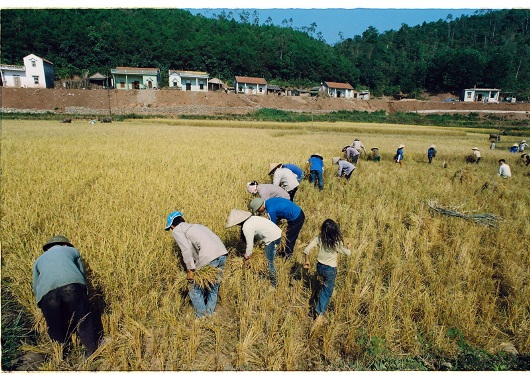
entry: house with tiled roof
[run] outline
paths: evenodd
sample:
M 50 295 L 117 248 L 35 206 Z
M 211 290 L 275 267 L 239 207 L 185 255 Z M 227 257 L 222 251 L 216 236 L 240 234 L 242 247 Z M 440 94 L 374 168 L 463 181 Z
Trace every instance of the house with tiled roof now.
M 235 76 L 234 85 L 235 93 L 246 94 L 258 94 L 263 95 L 267 94 L 267 83 L 264 78 L 250 77 L 239 76 Z
M 23 58 L 24 64 L 23 66 L 15 65 L 0 65 L 1 86 L 9 87 L 42 88 L 54 88 L 54 64 L 47 60 L 33 54 L 30 54 Z
M 205 72 L 195 71 L 173 70 L 169 70 L 169 88 L 179 89 L 185 91 L 208 91 L 208 86 L 209 74 Z
M 147 68 L 125 67 L 119 67 L 110 70 L 113 77 L 113 81 L 116 89 L 121 89 L 125 90 L 132 89 L 151 89 L 158 88 L 160 79 L 160 70 L 157 68 Z
M 327 82 L 323 82 L 323 87 L 328 96 L 333 97 L 342 98 L 353 99 L 353 94 L 354 88 L 348 83 Z

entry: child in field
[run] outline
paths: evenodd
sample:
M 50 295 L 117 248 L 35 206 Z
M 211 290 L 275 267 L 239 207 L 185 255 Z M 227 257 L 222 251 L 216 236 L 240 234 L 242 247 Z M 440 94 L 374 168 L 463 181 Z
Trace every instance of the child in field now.
M 187 278 L 190 283 L 193 283 L 189 291 L 189 296 L 194 308 L 196 318 L 202 318 L 208 315 L 213 315 L 217 302 L 221 276 L 226 263 L 227 251 L 224 245 L 218 236 L 207 227 L 199 224 L 192 224 L 185 222 L 183 215 L 180 211 L 174 211 L 167 216 L 165 231 L 171 230 L 172 235 L 181 252 L 183 260 L 187 269 Z M 219 271 L 219 278 L 217 282 L 208 289 L 201 287 L 193 282 L 195 270 L 198 270 L 205 266 L 216 267 Z
M 307 162 L 310 166 L 310 183 L 314 183 L 315 188 L 318 185 L 319 190 L 322 191 L 323 189 L 323 177 L 324 165 L 323 158 L 320 154 L 316 153 L 311 155 Z
M 247 266 L 253 251 L 254 245 L 254 241 L 258 242 L 261 241 L 265 244 L 264 252 L 267 260 L 271 284 L 277 286 L 276 271 L 274 264 L 274 259 L 281 240 L 282 231 L 276 224 L 264 217 L 258 216 L 252 216 L 251 212 L 236 209 L 232 209 L 227 220 L 225 227 L 226 229 L 235 225 L 239 225 L 241 229 L 241 238 L 246 241 L 246 250 L 243 259 L 243 266 Z
M 315 307 L 315 311 L 318 316 L 322 316 L 325 312 L 327 308 L 334 289 L 335 280 L 337 273 L 337 259 L 339 251 L 349 257 L 352 252 L 346 247 L 344 247 L 343 240 L 339 225 L 331 219 L 326 219 L 321 226 L 320 234 L 311 241 L 304 250 L 305 258 L 304 268 L 309 269 L 310 267 L 309 256 L 310 252 L 314 247 L 318 246 L 319 251 L 317 257 L 317 274 L 323 278 L 323 285 L 317 302 Z

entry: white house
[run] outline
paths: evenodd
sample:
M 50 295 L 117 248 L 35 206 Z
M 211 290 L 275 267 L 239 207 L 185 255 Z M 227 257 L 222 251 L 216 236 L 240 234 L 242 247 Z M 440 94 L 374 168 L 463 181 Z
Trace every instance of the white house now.
M 500 89 L 479 88 L 473 87 L 475 88 L 466 89 L 462 91 L 460 98 L 461 101 L 468 102 L 473 102 L 494 103 L 498 103 L 500 98 Z
M 208 91 L 208 86 L 209 74 L 205 72 L 191 71 L 187 71 L 169 70 L 169 88 L 177 88 L 184 91 Z
M 146 68 L 124 67 L 118 67 L 115 69 L 111 69 L 111 73 L 113 76 L 113 81 L 116 89 L 151 89 L 158 88 L 160 77 L 160 70 L 157 68 Z
M 330 97 L 334 97 L 341 98 L 341 97 L 351 99 L 353 98 L 353 92 L 354 90 L 352 86 L 348 83 L 326 82 L 324 82 L 323 85 L 325 91 Z
M 0 65 L 1 85 L 8 87 L 42 88 L 54 88 L 54 69 L 53 64 L 49 61 L 32 54 L 31 54 L 23 58 L 24 66 L 10 65 Z
M 263 95 L 267 94 L 267 81 L 263 78 L 237 76 L 235 75 L 234 88 L 236 93 L 249 94 L 258 94 Z

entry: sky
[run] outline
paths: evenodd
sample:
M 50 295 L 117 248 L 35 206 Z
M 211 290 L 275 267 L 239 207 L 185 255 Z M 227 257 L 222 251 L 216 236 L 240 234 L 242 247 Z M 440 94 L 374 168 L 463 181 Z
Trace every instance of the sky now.
M 477 9 L 338 9 L 334 8 L 316 9 L 249 9 L 206 8 L 200 9 L 188 9 L 193 15 L 200 14 L 208 18 L 221 13 L 224 9 L 227 14 L 232 11 L 235 20 L 239 20 L 238 14 L 244 10 L 250 12 L 252 20 L 252 13 L 257 10 L 260 26 L 270 17 L 274 25 L 281 26 L 283 20 L 293 19 L 293 28 L 309 27 L 313 23 L 317 23 L 316 32 L 321 32 L 324 39 L 327 43 L 332 45 L 340 41 L 339 32 L 341 32 L 344 39 L 352 38 L 356 35 L 361 35 L 369 26 L 373 26 L 381 33 L 392 29 L 397 31 L 403 23 L 412 26 L 420 25 L 424 22 L 434 22 L 440 19 L 445 20 L 449 14 L 455 19 L 465 15 L 473 15 Z

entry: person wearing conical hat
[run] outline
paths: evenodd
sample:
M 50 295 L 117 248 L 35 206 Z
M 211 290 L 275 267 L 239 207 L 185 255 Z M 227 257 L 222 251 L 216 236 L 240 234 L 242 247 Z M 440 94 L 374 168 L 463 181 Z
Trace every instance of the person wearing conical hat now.
M 473 158 L 473 162 L 477 163 L 478 164 L 480 162 L 481 156 L 480 150 L 476 147 L 472 148 L 473 152 L 472 156 Z
M 372 154 L 372 160 L 375 162 L 380 162 L 381 158 L 380 152 L 378 147 L 373 147 L 371 148 Z
M 344 177 L 348 180 L 349 180 L 352 174 L 355 169 L 355 165 L 347 161 L 342 159 L 339 157 L 333 157 L 332 160 L 332 164 L 337 164 L 338 166 L 338 172 L 337 176 L 340 177 Z
M 265 200 L 274 197 L 279 197 L 291 200 L 290 197 L 286 190 L 276 185 L 270 184 L 260 184 L 256 181 L 252 181 L 248 183 L 246 187 L 248 192 L 252 194 L 256 194 Z
M 320 154 L 316 153 L 311 155 L 307 162 L 309 164 L 310 174 L 309 179 L 310 183 L 314 183 L 314 186 L 319 188 L 321 192 L 323 189 L 323 179 L 324 165 L 323 158 Z
M 516 143 L 515 143 L 510 147 L 509 152 L 512 153 L 517 153 L 519 149 L 519 145 Z
M 522 153 L 524 152 L 526 147 L 528 147 L 528 143 L 527 145 L 526 140 L 522 140 L 519 144 L 518 146 L 518 150 L 521 154 Z
M 179 211 L 173 211 L 167 216 L 165 230 L 170 231 L 181 252 L 182 258 L 187 270 L 187 276 L 188 282 L 192 283 L 189 289 L 189 296 L 194 309 L 195 317 L 200 319 L 213 314 L 217 303 L 218 295 L 222 273 L 225 265 L 228 252 L 220 238 L 214 232 L 204 225 L 187 223 L 184 219 L 183 214 Z M 193 282 L 195 271 L 206 266 L 216 267 L 219 271 L 218 282 L 208 288 L 201 287 Z
M 236 209 L 232 209 L 225 225 L 225 229 L 236 225 L 240 226 L 241 232 L 241 239 L 246 241 L 246 250 L 243 259 L 243 267 L 247 266 L 253 252 L 254 244 L 261 241 L 265 245 L 264 250 L 265 256 L 267 260 L 270 280 L 273 286 L 277 286 L 276 271 L 274 261 L 275 256 L 281 241 L 282 230 L 276 224 L 264 217 L 258 216 L 253 216 L 250 212 Z
M 286 237 L 284 258 L 288 259 L 292 257 L 295 244 L 302 227 L 305 221 L 305 215 L 302 209 L 294 203 L 283 198 L 271 198 L 265 201 L 261 198 L 254 198 L 249 204 L 249 208 L 254 214 L 266 212 L 270 220 L 275 224 L 284 218 L 287 222 Z
M 436 156 L 437 151 L 434 144 L 432 144 L 429 148 L 427 152 L 428 160 L 429 163 L 432 163 L 432 159 Z
M 69 344 L 72 333 L 75 329 L 85 349 L 85 353 L 87 357 L 93 354 L 98 346 L 98 335 L 95 323 L 94 313 L 90 311 L 83 261 L 79 252 L 65 236 L 57 235 L 49 239 L 43 246 L 43 254 L 38 257 L 34 263 L 32 272 L 33 276 L 33 288 L 37 304 L 42 312 L 48 327 L 48 333 L 51 340 L 63 344 Z
M 346 145 L 348 146 L 344 146 L 342 150 L 347 161 L 348 161 L 355 165 L 358 161 L 358 159 L 360 154 L 358 150 L 354 148 L 350 145 Z
M 400 144 L 397 149 L 396 154 L 394 157 L 395 163 L 397 163 L 401 166 L 402 166 L 403 160 L 403 148 L 406 147 L 402 144 Z
M 273 179 L 272 184 L 279 186 L 286 190 L 290 196 L 290 200 L 293 201 L 297 190 L 299 185 L 298 179 L 295 173 L 288 169 L 283 167 L 283 163 L 270 163 L 269 170 L 269 175 L 273 175 Z

